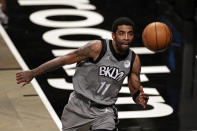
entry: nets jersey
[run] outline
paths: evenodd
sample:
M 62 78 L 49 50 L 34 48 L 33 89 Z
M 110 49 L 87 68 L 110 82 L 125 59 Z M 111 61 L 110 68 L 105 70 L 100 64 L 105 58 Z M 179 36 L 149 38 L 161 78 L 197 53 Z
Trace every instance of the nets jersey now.
M 73 77 L 73 82 L 74 90 L 78 93 L 99 104 L 103 104 L 108 105 L 115 104 L 116 101 L 118 96 L 119 91 L 123 82 L 125 78 L 130 72 L 132 68 L 134 59 L 135 59 L 135 53 L 131 50 L 128 51 L 125 55 L 121 56 L 115 53 L 115 51 L 112 44 L 112 40 L 108 40 L 108 39 L 104 40 L 102 39 L 101 41 L 102 45 L 102 49 L 100 54 L 96 61 L 89 60 L 83 61 L 77 64 L 76 71 Z

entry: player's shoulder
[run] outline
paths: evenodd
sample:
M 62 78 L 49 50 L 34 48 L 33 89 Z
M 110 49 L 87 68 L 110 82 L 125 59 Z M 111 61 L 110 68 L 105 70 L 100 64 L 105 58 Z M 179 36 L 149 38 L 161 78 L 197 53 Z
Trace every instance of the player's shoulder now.
M 132 57 L 132 58 L 131 62 L 135 65 L 136 63 L 138 65 L 140 63 L 140 59 L 139 55 L 135 53 L 135 51 L 130 48 L 130 50 L 129 50 Z
M 131 48 L 129 49 L 129 53 L 131 56 L 133 61 L 134 60 L 139 59 L 138 53 L 137 55 L 134 50 Z
M 102 40 L 93 40 L 91 41 L 87 44 L 91 45 L 92 49 L 96 52 L 100 52 L 102 49 Z
M 102 44 L 102 40 L 100 39 L 96 40 L 91 40 L 89 43 L 95 46 L 100 46 Z

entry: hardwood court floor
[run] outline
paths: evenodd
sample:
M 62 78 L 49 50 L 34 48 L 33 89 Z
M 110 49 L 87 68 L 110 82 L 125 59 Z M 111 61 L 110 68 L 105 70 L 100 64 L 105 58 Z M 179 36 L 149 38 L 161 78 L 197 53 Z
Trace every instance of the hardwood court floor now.
M 0 131 L 57 131 L 59 130 L 54 122 L 34 89 L 31 84 L 27 85 L 27 86 L 22 88 L 18 85 L 16 83 L 15 76 L 16 72 L 20 71 L 21 69 L 19 65 L 17 63 L 15 59 L 0 35 Z

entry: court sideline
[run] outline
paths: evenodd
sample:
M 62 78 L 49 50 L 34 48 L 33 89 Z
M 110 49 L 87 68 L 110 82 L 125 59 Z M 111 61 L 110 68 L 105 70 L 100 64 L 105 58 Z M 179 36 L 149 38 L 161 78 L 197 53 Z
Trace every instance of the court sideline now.
M 1 34 L 0 35 L 0 61 L 1 59 L 0 66 L 0 130 L 3 131 L 14 131 L 41 131 L 45 130 L 50 131 L 57 131 L 59 130 L 41 101 L 39 97 L 34 89 L 31 84 L 27 85 L 27 86 L 22 88 L 18 85 L 16 83 L 15 76 L 16 72 L 20 71 L 21 69 L 11 52 L 7 46 Z

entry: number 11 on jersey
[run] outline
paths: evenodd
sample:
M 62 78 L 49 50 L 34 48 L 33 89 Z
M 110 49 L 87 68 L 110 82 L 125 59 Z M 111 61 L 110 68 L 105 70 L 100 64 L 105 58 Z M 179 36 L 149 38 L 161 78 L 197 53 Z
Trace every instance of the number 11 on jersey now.
M 104 95 L 111 85 L 112 84 L 108 84 L 105 82 L 101 82 L 101 84 L 98 90 L 97 91 L 98 95 L 100 92 L 102 96 Z

